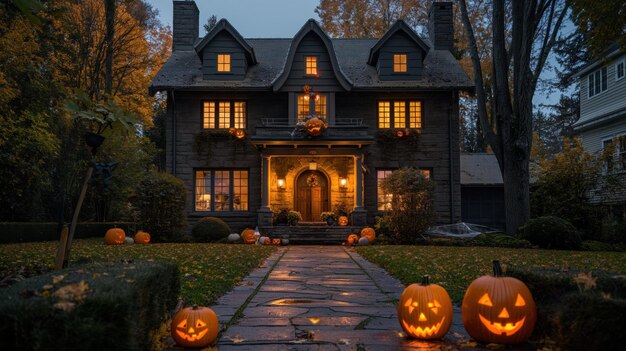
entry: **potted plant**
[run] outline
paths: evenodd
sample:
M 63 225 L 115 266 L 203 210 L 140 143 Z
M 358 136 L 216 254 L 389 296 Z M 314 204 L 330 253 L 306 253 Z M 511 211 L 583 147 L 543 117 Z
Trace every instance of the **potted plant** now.
M 288 221 L 289 225 L 294 226 L 302 219 L 300 212 L 291 210 L 293 211 L 291 211 L 288 212 Z
M 332 226 L 336 222 L 337 218 L 336 214 L 333 212 L 322 212 L 320 216 L 321 220 L 326 222 L 328 224 L 326 225 Z
M 277 211 L 273 211 L 273 221 L 274 225 L 283 226 L 285 226 L 289 224 L 289 220 L 288 215 L 290 211 L 290 209 L 286 208 L 282 208 Z

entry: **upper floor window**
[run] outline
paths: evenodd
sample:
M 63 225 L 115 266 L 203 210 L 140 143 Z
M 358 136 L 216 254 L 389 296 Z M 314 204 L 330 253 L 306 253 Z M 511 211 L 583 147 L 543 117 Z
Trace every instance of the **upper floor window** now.
M 195 172 L 195 211 L 248 211 L 248 170 L 200 170 Z
M 316 75 L 318 74 L 317 65 L 317 57 L 315 56 L 305 56 L 306 75 Z
M 617 63 L 615 68 L 616 72 L 616 80 L 619 80 L 623 78 L 626 74 L 626 60 L 622 60 L 621 62 Z
M 393 57 L 393 72 L 396 73 L 403 73 L 407 72 L 407 55 L 405 54 L 394 54 Z
M 607 158 L 604 164 L 604 173 L 612 173 L 615 171 L 626 171 L 626 134 L 615 138 L 603 141 L 603 151 L 610 147 L 614 145 L 614 150 Z
M 229 54 L 218 54 L 217 57 L 217 71 L 220 72 L 230 72 L 231 70 L 231 55 Z
M 205 101 L 203 104 L 203 128 L 207 129 L 222 128 L 237 128 L 246 129 L 246 103 L 243 101 Z
M 393 101 L 393 106 L 390 101 L 378 101 L 378 112 L 379 128 L 407 128 L 418 129 L 422 127 L 422 116 L 421 101 Z
M 299 94 L 297 101 L 297 117 L 298 121 L 301 121 L 311 114 L 309 110 L 310 110 L 310 98 L 309 94 Z M 315 115 L 319 117 L 326 119 L 327 117 L 327 96 L 323 94 L 314 94 Z
M 588 77 L 588 97 L 590 98 L 607 90 L 607 69 L 608 68 L 604 67 L 592 73 Z

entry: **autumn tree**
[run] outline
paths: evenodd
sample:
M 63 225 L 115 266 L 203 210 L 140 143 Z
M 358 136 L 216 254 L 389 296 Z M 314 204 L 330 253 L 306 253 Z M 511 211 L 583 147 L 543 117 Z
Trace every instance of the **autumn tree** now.
M 587 40 L 584 41 L 588 46 L 590 50 L 596 57 L 614 43 L 618 43 L 622 48 L 626 48 L 626 3 L 622 0 L 607 0 L 599 1 L 577 0 L 568 0 L 572 8 L 572 20 L 577 24 L 579 33 L 584 33 Z

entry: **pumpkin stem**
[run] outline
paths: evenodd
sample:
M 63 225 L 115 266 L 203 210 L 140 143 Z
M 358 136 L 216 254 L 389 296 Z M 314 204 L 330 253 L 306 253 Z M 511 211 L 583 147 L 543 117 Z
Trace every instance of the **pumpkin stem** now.
M 195 303 L 192 307 L 193 310 L 198 310 L 199 309 L 198 305 L 195 305 Z
M 495 277 L 499 277 L 503 275 L 502 269 L 500 264 L 499 260 L 493 260 L 493 272 Z
M 421 286 L 422 285 L 429 285 L 429 275 L 424 275 L 422 278 Z

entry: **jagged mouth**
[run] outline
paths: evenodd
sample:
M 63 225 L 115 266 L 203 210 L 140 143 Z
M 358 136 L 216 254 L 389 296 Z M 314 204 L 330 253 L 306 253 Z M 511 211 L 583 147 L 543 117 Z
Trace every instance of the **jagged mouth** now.
M 199 340 L 203 338 L 206 334 L 208 330 L 209 329 L 206 329 L 196 334 L 188 334 L 178 330 L 176 330 L 176 333 L 183 339 L 191 342 Z
M 520 330 L 524 324 L 526 316 L 516 322 L 505 323 L 491 322 L 479 313 L 479 317 L 483 325 L 492 333 L 498 335 L 503 335 L 508 336 L 514 334 Z
M 429 337 L 435 334 L 441 327 L 446 317 L 444 316 L 439 323 L 436 324 L 429 327 L 423 327 L 410 325 L 404 321 L 402 321 L 403 325 L 408 333 L 415 337 L 424 338 Z

